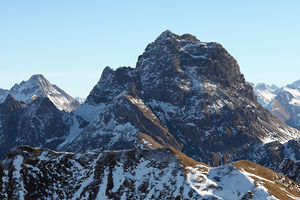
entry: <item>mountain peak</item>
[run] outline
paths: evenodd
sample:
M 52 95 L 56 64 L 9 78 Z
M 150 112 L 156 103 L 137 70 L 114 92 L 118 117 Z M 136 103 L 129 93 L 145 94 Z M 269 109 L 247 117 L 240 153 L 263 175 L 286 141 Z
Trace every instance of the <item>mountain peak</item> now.
M 23 101 L 27 103 L 29 103 L 37 97 L 37 96 L 42 97 L 48 97 L 54 104 L 59 110 L 64 110 L 68 112 L 70 112 L 80 106 L 79 102 L 77 100 L 70 96 L 64 91 L 55 85 L 53 85 L 41 74 L 35 74 L 30 77 L 27 81 L 23 81 L 19 84 L 15 84 L 7 93 L 11 93 L 14 97 L 16 99 L 19 101 Z M 3 99 L 0 95 L 0 100 Z
M 35 74 L 31 76 L 30 79 L 47 79 L 41 74 Z
M 156 40 L 158 41 L 161 40 L 165 40 L 169 38 L 173 38 L 177 36 L 177 35 L 170 31 L 171 30 L 167 30 L 163 32 L 158 36 Z
M 41 74 L 34 74 L 36 75 L 32 75 L 28 81 L 27 81 L 29 84 L 38 85 L 41 87 L 45 88 L 46 87 L 51 87 L 51 83 Z
M 160 35 L 159 37 L 170 36 L 177 35 L 175 34 L 171 31 L 167 29 L 168 30 L 163 31 Z
M 155 42 L 159 42 L 167 40 L 173 40 L 179 42 L 200 42 L 196 37 L 190 34 L 185 34 L 181 35 L 181 36 L 174 33 L 169 30 L 165 30 L 167 31 L 162 32 L 159 37 L 155 40 Z
M 198 77 L 202 75 L 215 82 L 219 82 L 228 86 L 236 81 L 240 82 L 244 82 L 244 78 L 239 69 L 237 62 L 226 50 L 222 45 L 214 42 L 200 42 L 194 35 L 186 34 L 180 36 L 175 34 L 168 30 L 160 35 L 156 40 L 147 46 L 143 54 L 139 56 L 136 67 L 145 78 L 157 76 L 158 73 L 154 74 L 153 71 L 158 72 L 166 72 L 162 76 L 170 75 L 170 77 L 175 78 L 175 76 L 187 75 L 188 71 L 197 71 Z
M 20 88 L 43 87 L 43 88 L 47 87 L 51 87 L 51 83 L 41 74 L 34 74 L 36 75 L 32 75 L 27 81 L 23 81 L 19 84 L 15 84 L 11 89 L 13 91 L 20 90 Z

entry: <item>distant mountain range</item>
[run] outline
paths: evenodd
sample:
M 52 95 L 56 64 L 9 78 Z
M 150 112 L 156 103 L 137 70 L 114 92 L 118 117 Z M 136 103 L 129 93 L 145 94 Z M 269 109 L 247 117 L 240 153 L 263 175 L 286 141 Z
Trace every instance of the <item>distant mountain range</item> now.
M 254 85 L 254 89 L 244 78 L 235 59 L 219 44 L 214 42 L 206 43 L 189 34 L 179 36 L 169 31 L 165 31 L 153 42 L 147 46 L 144 53 L 139 56 L 136 67 L 105 68 L 99 81 L 82 104 L 48 81 L 41 75 L 36 75 L 9 90 L 0 90 L 2 101 L 0 105 L 0 157 L 5 158 L 0 164 L 0 196 L 5 197 L 9 190 L 9 198 L 19 198 L 24 195 L 28 198 L 89 198 L 94 199 L 99 195 L 103 195 L 110 199 L 126 198 L 216 199 L 220 198 L 229 199 L 275 199 L 299 197 L 300 185 L 292 181 L 300 182 L 300 131 L 285 124 L 261 105 L 258 100 L 266 105 L 274 105 L 277 96 L 281 94 L 275 86 Z M 284 89 L 292 106 L 297 105 L 297 82 Z M 247 187 L 232 188 L 228 186 L 240 179 L 245 184 L 247 179 Z M 39 148 L 48 148 L 58 151 L 79 153 L 59 153 Z M 266 168 L 259 165 L 269 168 L 265 174 L 258 174 Z M 270 170 L 278 172 L 288 177 L 284 177 Z M 276 187 L 285 190 L 278 193 Z M 26 146 L 15 148 L 20 145 L 28 145 L 36 148 Z
M 254 88 L 254 91 L 258 98 L 258 101 L 265 107 L 274 115 L 280 119 L 287 124 L 295 128 L 300 129 L 300 80 L 299 80 L 280 88 L 274 85 L 270 86 L 262 83 L 258 84 L 252 84 Z

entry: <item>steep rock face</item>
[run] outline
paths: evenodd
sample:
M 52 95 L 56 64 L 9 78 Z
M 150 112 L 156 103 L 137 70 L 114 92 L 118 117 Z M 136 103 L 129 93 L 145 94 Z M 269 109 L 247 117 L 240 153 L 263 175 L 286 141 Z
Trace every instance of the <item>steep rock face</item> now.
M 52 102 L 47 98 L 38 97 L 28 104 L 15 100 L 13 96 L 8 95 L 5 101 L 0 104 L 0 158 L 4 157 L 10 149 L 18 145 L 22 145 L 26 144 L 38 147 L 46 147 L 54 149 L 67 138 L 75 122 L 74 118 L 71 114 L 58 110 Z
M 16 84 L 8 91 L 0 92 L 0 102 L 3 102 L 7 95 L 7 94 L 11 94 L 15 99 L 29 103 L 37 97 L 48 97 L 59 110 L 63 110 L 67 112 L 71 112 L 72 110 L 77 109 L 80 105 L 78 101 L 66 93 L 61 89 L 55 85 L 52 85 L 42 74 L 38 74 L 30 77 L 30 79 L 26 81 L 22 81 L 20 84 Z
M 181 36 L 176 35 L 169 31 L 165 31 L 154 42 L 148 45 L 145 51 L 138 59 L 136 68 L 122 67 L 114 70 L 106 66 L 98 83 L 91 92 L 86 101 L 79 110 L 85 109 L 86 115 L 85 119 L 92 122 L 76 138 L 58 149 L 72 151 L 95 151 L 111 149 L 127 149 L 136 146 L 151 148 L 162 146 L 172 146 L 197 160 L 216 166 L 246 156 L 251 157 L 254 146 L 262 146 L 266 143 L 277 141 L 282 144 L 299 137 L 299 131 L 284 124 L 272 115 L 258 103 L 251 86 L 245 82 L 244 78 L 235 59 L 218 43 L 205 43 L 188 34 Z M 275 170 L 280 163 L 270 161 Z M 89 109 L 91 114 L 87 114 Z M 284 157 L 280 157 L 281 162 Z
M 0 164 L 0 198 L 5 199 L 229 199 L 233 200 L 242 199 L 294 199 L 300 196 L 300 185 L 279 174 L 248 161 L 241 161 L 216 168 L 212 168 L 202 163 L 197 162 L 170 148 L 160 148 L 152 150 L 140 150 L 108 151 L 104 152 L 79 154 L 54 152 L 47 149 L 36 149 L 25 145 L 12 150 Z

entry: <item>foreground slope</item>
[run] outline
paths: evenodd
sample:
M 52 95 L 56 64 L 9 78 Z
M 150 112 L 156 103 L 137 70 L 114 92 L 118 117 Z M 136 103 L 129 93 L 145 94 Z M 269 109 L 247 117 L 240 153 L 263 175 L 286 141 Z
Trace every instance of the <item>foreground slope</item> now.
M 36 74 L 31 76 L 28 81 L 23 81 L 19 84 L 15 84 L 10 90 L 0 90 L 0 102 L 3 102 L 8 94 L 11 94 L 15 99 L 19 101 L 23 101 L 29 103 L 37 97 L 45 97 L 49 98 L 52 103 L 60 110 L 63 110 L 67 112 L 71 112 L 72 110 L 76 109 L 81 105 L 78 101 L 69 95 L 64 91 L 55 85 L 52 85 L 44 76 L 40 74 Z
M 165 31 L 152 43 L 147 46 L 144 53 L 138 59 L 136 68 L 122 67 L 115 70 L 108 67 L 105 68 L 98 83 L 93 89 L 83 105 L 76 112 L 91 123 L 75 138 L 59 148 L 59 150 L 76 151 L 93 151 L 130 149 L 136 146 L 143 146 L 147 148 L 170 146 L 196 159 L 214 166 L 229 162 L 233 160 L 248 159 L 277 170 L 284 158 L 295 154 L 298 158 L 298 152 L 288 144 L 296 142 L 299 137 L 299 131 L 288 126 L 272 115 L 258 103 L 252 87 L 245 80 L 235 59 L 218 43 L 205 43 L 188 34 L 179 36 L 169 31 Z M 253 154 L 260 148 L 260 153 Z M 273 155 L 268 157 L 264 155 Z
M 27 146 L 21 146 L 12 150 L 0 164 L 0 198 L 5 199 L 232 199 L 294 199 L 300 196 L 300 185 L 272 171 L 247 161 L 243 161 L 214 168 L 198 162 L 170 148 L 163 148 L 148 150 L 141 150 L 107 151 L 99 153 L 60 153 L 45 149 L 38 149 Z

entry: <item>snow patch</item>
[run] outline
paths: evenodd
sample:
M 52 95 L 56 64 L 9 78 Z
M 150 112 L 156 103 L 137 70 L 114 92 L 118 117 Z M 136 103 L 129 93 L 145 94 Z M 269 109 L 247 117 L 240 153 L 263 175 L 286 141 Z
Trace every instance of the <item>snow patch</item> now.
M 198 169 L 206 166 L 188 167 L 189 172 L 187 175 L 187 181 L 190 186 L 199 194 L 204 197 L 213 197 L 217 198 L 235 200 L 239 200 L 243 198 L 247 193 L 252 192 L 253 194 L 253 199 L 265 200 L 266 199 L 272 200 L 276 200 L 276 198 L 270 195 L 266 189 L 262 186 L 256 187 L 252 178 L 251 179 L 252 174 L 247 173 L 240 171 L 234 166 L 230 164 L 229 164 L 215 168 L 209 169 L 209 175 L 207 176 Z
M 18 180 L 16 181 L 19 186 L 19 190 L 18 188 L 19 194 L 19 198 L 20 200 L 24 200 L 24 196 L 26 192 L 24 186 L 23 179 L 20 173 L 21 169 L 22 169 L 21 165 L 23 164 L 23 159 L 24 159 L 21 155 L 17 155 L 13 162 L 13 167 L 14 165 L 15 171 L 13 173 L 13 178 Z

